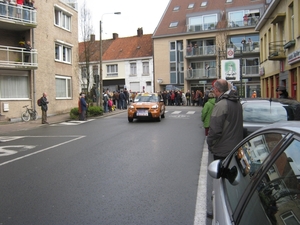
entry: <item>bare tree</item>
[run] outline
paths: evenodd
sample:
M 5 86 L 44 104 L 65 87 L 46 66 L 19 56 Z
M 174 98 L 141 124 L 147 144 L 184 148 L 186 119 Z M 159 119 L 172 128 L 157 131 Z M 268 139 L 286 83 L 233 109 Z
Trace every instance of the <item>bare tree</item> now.
M 93 76 L 90 66 L 91 59 L 93 55 L 97 52 L 95 46 L 96 45 L 95 41 L 95 37 L 93 29 L 90 10 L 87 7 L 87 5 L 86 0 L 84 0 L 83 6 L 81 7 L 80 16 L 80 20 L 81 38 L 83 42 L 79 44 L 79 60 L 80 62 L 84 62 L 84 66 L 80 68 L 84 71 L 85 74 L 82 74 L 81 81 L 82 84 L 86 84 L 87 90 L 88 93 L 90 85 L 92 74 Z
M 219 32 L 217 33 L 216 46 L 218 53 L 218 64 L 219 72 L 218 70 L 219 77 L 220 79 L 221 73 L 221 61 L 225 59 L 226 59 L 227 53 L 227 47 L 230 46 L 228 42 L 228 37 L 229 33 L 228 26 L 228 20 L 226 16 L 225 9 L 222 12 L 221 19 L 218 23 L 217 25 L 217 29 Z

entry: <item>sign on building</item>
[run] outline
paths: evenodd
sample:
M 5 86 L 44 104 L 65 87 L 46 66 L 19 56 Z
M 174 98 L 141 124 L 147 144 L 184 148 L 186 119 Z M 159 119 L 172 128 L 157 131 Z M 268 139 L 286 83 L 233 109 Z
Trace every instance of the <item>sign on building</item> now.
M 222 60 L 221 63 L 221 78 L 232 82 L 233 81 L 239 81 L 240 79 L 240 60 L 238 59 L 234 59 L 230 60 Z

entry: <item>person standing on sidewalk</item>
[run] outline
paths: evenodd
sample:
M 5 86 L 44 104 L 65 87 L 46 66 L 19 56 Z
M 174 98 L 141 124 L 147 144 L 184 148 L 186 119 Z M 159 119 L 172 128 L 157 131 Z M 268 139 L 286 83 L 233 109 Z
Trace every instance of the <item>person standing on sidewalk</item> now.
M 86 120 L 86 116 L 87 108 L 88 104 L 87 104 L 85 99 L 85 95 L 83 92 L 81 95 L 80 101 L 80 105 L 81 113 L 80 120 Z
M 42 124 L 50 124 L 47 121 L 47 113 L 49 101 L 47 99 L 47 93 L 45 92 L 44 91 L 43 96 L 41 99 L 41 103 L 42 117 Z
M 210 152 L 214 155 L 214 160 L 219 159 L 225 159 L 230 152 L 243 138 L 243 111 L 242 106 L 237 95 L 234 91 L 228 91 L 228 82 L 223 79 L 218 79 L 214 84 L 213 91 L 217 99 L 211 115 L 209 129 L 207 139 L 208 148 Z
M 203 125 L 205 129 L 205 136 L 208 136 L 208 134 L 210 123 L 210 119 L 215 103 L 215 97 L 214 93 L 209 93 L 208 95 L 208 99 L 206 103 L 204 105 L 202 110 L 201 119 L 203 123 Z

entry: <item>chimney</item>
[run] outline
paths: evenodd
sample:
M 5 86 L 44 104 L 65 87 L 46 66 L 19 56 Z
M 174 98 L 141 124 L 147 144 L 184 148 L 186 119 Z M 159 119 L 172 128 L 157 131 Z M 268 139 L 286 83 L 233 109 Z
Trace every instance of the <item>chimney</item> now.
M 90 41 L 94 42 L 95 40 L 95 34 L 91 34 L 90 37 Z
M 113 33 L 113 40 L 116 40 L 118 38 L 118 34 L 117 33 Z
M 142 28 L 138 28 L 137 33 L 138 38 L 139 37 L 143 36 L 143 28 L 141 27 Z

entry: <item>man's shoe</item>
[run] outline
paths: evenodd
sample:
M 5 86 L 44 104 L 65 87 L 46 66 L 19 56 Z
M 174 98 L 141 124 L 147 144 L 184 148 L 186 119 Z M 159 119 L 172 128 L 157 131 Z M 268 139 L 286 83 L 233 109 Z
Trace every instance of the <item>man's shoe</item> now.
M 213 213 L 208 211 L 207 212 L 207 217 L 211 219 L 213 219 Z

